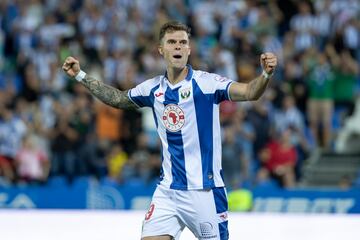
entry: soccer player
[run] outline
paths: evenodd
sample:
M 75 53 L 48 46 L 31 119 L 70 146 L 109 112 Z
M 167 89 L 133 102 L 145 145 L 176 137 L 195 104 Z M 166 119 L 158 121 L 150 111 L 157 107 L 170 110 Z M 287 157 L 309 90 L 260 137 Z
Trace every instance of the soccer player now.
M 193 69 L 187 62 L 191 51 L 189 43 L 190 29 L 184 24 L 177 22 L 168 22 L 160 29 L 158 51 L 165 59 L 167 66 L 165 74 L 148 80 L 129 90 L 121 91 L 108 85 L 88 75 L 80 69 L 79 61 L 72 57 L 67 58 L 62 67 L 65 72 L 89 89 L 92 94 L 105 103 L 116 108 L 136 109 L 142 107 L 152 107 L 155 122 L 162 145 L 162 160 L 161 179 L 153 195 L 152 202 L 143 222 L 142 235 L 142 240 L 165 240 L 178 239 L 186 225 L 198 239 L 214 240 L 219 239 L 224 240 L 229 238 L 227 215 L 227 198 L 222 176 L 221 161 L 221 146 L 219 112 L 219 103 L 225 100 L 238 101 L 250 101 L 257 100 L 264 92 L 277 64 L 277 57 L 272 53 L 265 53 L 260 55 L 260 62 L 263 70 L 262 74 L 248 83 L 239 83 L 215 74 Z

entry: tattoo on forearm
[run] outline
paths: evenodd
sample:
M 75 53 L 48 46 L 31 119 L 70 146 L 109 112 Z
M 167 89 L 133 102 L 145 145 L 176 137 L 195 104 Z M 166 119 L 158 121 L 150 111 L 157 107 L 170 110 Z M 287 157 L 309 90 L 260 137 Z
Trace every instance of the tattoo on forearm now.
M 247 96 L 246 96 L 248 100 L 255 100 L 259 99 L 264 92 L 266 88 L 269 81 L 269 79 L 266 79 L 261 76 L 259 76 L 250 82 L 248 86 Z
M 111 106 L 116 108 L 127 109 L 135 109 L 138 107 L 129 99 L 128 94 L 128 90 L 124 91 L 120 91 L 120 90 L 106 84 L 90 76 L 86 75 L 82 82 L 81 82 L 85 87 L 89 89 L 91 93 L 104 103 Z

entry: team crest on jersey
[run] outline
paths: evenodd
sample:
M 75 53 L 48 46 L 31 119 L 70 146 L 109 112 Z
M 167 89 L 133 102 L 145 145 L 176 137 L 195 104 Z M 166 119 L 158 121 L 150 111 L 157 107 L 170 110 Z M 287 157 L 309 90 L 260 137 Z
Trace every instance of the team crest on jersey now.
M 172 104 L 170 104 L 166 106 L 164 110 L 162 119 L 165 127 L 166 127 L 166 129 L 172 132 L 176 132 L 180 130 L 184 126 L 185 122 L 185 117 L 184 112 L 178 105 Z
M 188 88 L 180 89 L 180 95 L 181 99 L 184 99 L 182 100 L 189 98 L 189 97 L 191 94 L 191 89 L 189 86 Z

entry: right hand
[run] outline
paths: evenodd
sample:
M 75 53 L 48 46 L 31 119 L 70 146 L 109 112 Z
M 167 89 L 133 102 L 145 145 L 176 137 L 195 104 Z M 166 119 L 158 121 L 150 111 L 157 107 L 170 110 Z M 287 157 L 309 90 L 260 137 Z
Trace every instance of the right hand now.
M 273 74 L 277 65 L 277 58 L 275 54 L 270 52 L 265 53 L 261 54 L 260 59 L 261 66 L 264 71 L 268 74 Z
M 70 56 L 66 58 L 64 63 L 62 67 L 63 71 L 64 70 L 68 76 L 74 78 L 80 71 L 80 65 L 78 60 L 77 60 L 73 57 Z

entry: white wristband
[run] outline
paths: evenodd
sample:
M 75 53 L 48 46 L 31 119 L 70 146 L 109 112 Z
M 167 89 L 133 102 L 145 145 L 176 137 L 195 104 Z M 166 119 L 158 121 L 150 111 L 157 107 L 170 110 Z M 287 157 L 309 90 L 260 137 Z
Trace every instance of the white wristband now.
M 266 79 L 267 79 L 271 78 L 273 74 L 271 74 L 267 73 L 264 69 L 262 72 L 262 76 Z
M 86 74 L 84 71 L 80 70 L 79 72 L 75 77 L 75 79 L 79 82 L 80 82 L 85 78 Z

